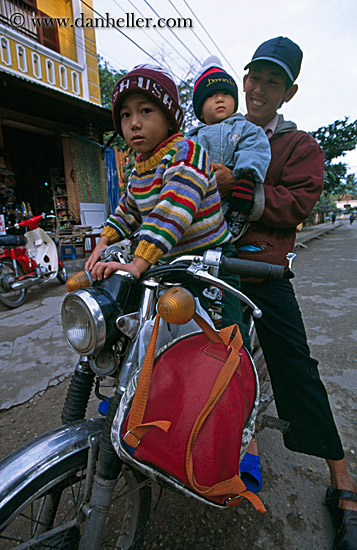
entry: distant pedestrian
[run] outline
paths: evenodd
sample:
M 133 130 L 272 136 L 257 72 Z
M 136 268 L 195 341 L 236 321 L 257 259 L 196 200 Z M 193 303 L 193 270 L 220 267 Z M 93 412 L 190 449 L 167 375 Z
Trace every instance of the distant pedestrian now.
M 352 212 L 349 218 L 351 226 L 352 225 L 355 219 L 355 214 L 353 213 Z
M 331 216 L 331 220 L 332 224 L 334 224 L 336 219 L 336 213 L 334 212 L 332 212 Z

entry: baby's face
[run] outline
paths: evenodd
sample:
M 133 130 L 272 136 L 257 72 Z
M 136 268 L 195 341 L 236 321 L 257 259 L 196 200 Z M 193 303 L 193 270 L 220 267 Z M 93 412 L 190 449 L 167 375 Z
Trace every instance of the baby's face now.
M 222 121 L 228 118 L 234 114 L 235 110 L 235 102 L 233 97 L 229 94 L 225 92 L 216 92 L 208 97 L 203 104 L 201 115 L 205 123 L 209 125 L 217 123 Z

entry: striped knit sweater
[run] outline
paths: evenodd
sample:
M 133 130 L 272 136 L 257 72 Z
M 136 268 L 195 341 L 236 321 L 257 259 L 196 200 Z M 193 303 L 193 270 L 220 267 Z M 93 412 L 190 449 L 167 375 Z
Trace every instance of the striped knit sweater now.
M 183 254 L 200 254 L 204 251 L 230 241 L 231 236 L 228 230 L 221 210 L 219 195 L 213 170 L 210 172 L 209 158 L 203 148 L 192 141 L 185 140 L 182 134 L 178 133 L 161 145 L 148 160 L 136 163 L 127 190 L 120 200 L 114 215 L 109 217 L 102 234 L 108 237 L 111 244 L 129 236 L 141 226 L 138 245 L 135 254 L 153 264 L 160 260 L 165 262 Z

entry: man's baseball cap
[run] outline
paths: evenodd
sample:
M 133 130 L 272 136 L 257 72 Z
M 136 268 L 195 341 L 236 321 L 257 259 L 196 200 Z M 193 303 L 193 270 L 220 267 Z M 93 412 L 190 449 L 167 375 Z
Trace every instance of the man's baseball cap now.
M 291 40 L 289 38 L 280 36 L 266 41 L 259 46 L 253 55 L 251 62 L 244 67 L 245 70 L 251 67 L 254 62 L 264 60 L 274 62 L 283 68 L 292 82 L 295 81 L 300 71 L 303 54 L 299 46 Z

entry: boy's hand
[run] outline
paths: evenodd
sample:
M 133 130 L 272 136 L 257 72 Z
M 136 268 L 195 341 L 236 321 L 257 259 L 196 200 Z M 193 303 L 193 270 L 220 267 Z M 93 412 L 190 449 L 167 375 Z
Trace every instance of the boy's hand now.
M 135 278 L 139 279 L 142 274 L 146 271 L 151 264 L 142 258 L 136 256 L 132 263 L 124 264 L 117 262 L 100 262 L 96 263 L 91 272 L 92 279 L 95 281 L 102 280 L 103 277 L 108 278 L 111 273 L 118 270 L 125 271 L 131 273 Z
M 102 236 L 104 237 L 101 237 L 93 251 L 86 262 L 85 265 L 84 269 L 88 271 L 92 271 L 93 268 L 100 258 L 101 252 L 108 247 L 109 242 L 107 236 Z
M 218 189 L 220 194 L 222 198 L 226 197 L 232 190 L 232 189 L 236 183 L 236 181 L 233 176 L 232 171 L 221 163 L 212 163 L 212 166 L 215 173 Z

